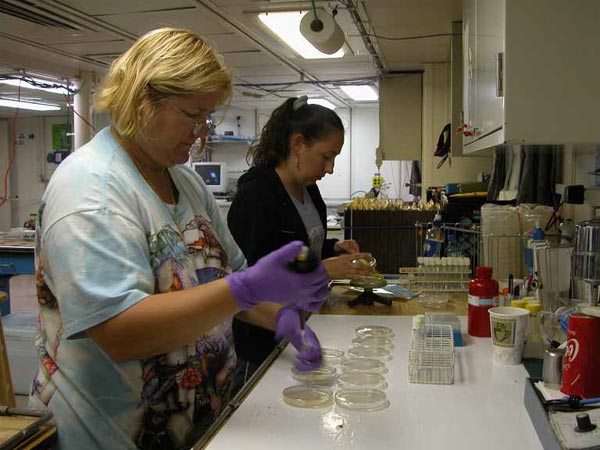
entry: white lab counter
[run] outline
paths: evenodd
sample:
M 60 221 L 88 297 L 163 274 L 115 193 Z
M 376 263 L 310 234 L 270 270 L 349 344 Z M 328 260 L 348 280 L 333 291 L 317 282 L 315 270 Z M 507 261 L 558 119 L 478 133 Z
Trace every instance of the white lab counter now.
M 254 449 L 314 450 L 319 449 L 451 449 L 462 450 L 499 449 L 543 449 L 523 404 L 524 385 L 527 374 L 523 366 L 503 366 L 492 363 L 490 339 L 471 338 L 466 335 L 466 322 L 462 316 L 466 345 L 456 349 L 455 381 L 453 385 L 409 384 L 407 375 L 408 351 L 412 316 L 355 316 L 313 315 L 308 323 L 317 332 L 323 346 L 346 349 L 350 346 L 356 326 L 377 324 L 391 327 L 395 330 L 393 360 L 387 362 L 388 372 L 385 376 L 389 386 L 385 391 L 390 401 L 389 408 L 378 412 L 352 412 L 332 406 L 320 409 L 304 409 L 288 406 L 282 401 L 281 393 L 284 388 L 297 383 L 290 374 L 294 351 L 289 345 L 207 446 L 209 450 Z

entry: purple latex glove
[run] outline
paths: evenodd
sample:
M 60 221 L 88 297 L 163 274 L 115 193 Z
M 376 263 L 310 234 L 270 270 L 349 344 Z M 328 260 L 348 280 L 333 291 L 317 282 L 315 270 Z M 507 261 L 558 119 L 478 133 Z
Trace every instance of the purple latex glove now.
M 309 311 L 317 311 L 328 295 L 328 276 L 321 262 L 313 272 L 301 274 L 288 269 L 288 264 L 297 257 L 303 244 L 301 241 L 294 241 L 261 258 L 252 266 L 243 271 L 230 274 L 226 278 L 236 302 L 241 309 L 247 309 L 262 302 L 273 302 Z
M 285 338 L 298 350 L 297 359 L 295 366 L 298 371 L 309 371 L 314 370 L 320 367 L 322 363 L 322 349 L 316 334 L 306 324 L 303 331 L 300 327 L 300 316 L 299 311 L 289 308 L 283 308 L 278 312 L 276 327 L 276 338 L 280 339 Z

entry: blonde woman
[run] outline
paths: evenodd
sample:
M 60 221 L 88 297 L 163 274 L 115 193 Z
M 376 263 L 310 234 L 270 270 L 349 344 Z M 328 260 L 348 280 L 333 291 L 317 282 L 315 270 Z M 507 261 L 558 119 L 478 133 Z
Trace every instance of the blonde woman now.
M 37 343 L 41 365 L 32 389 L 31 406 L 49 408 L 54 414 L 61 449 L 164 449 L 188 447 L 208 428 L 228 402 L 236 359 L 231 328 L 232 315 L 275 330 L 298 347 L 299 368 L 307 370 L 320 364 L 320 346 L 313 332 L 307 346 L 297 340 L 299 323 L 298 309 L 317 310 L 327 294 L 327 277 L 322 266 L 310 274 L 293 274 L 286 266 L 299 252 L 301 243 L 295 242 L 269 254 L 250 269 L 223 221 L 216 204 L 200 177 L 185 165 L 192 144 L 207 134 L 207 117 L 232 94 L 231 79 L 217 54 L 197 35 L 185 30 L 166 28 L 147 33 L 115 61 L 97 94 L 96 107 L 109 113 L 113 124 L 60 164 L 45 192 L 39 216 L 36 257 L 41 326 Z M 277 318 L 280 305 L 284 305 L 286 321 Z

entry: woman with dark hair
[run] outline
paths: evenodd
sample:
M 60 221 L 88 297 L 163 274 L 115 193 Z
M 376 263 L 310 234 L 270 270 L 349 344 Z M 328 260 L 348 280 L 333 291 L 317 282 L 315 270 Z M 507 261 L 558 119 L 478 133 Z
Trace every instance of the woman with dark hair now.
M 251 168 L 238 180 L 238 188 L 228 214 L 228 223 L 231 233 L 245 255 L 250 266 L 262 256 L 290 241 L 301 240 L 309 247 L 311 253 L 321 259 L 330 279 L 357 279 L 373 271 L 365 265 L 352 263 L 356 259 L 370 257 L 368 253 L 359 253 L 358 243 L 353 240 L 326 239 L 326 206 L 315 183 L 326 175 L 333 173 L 335 158 L 340 154 L 344 141 L 344 127 L 338 115 L 331 109 L 315 104 L 307 104 L 306 96 L 287 100 L 273 112 L 262 131 L 259 142 L 250 149 Z M 269 331 L 235 318 L 233 326 L 238 363 L 235 384 L 239 385 L 247 380 L 274 348 L 276 340 L 283 333 Z M 272 304 L 274 310 L 279 310 L 279 315 L 291 314 L 287 308 Z M 303 334 L 312 333 L 307 326 Z M 299 321 L 289 321 L 293 325 Z

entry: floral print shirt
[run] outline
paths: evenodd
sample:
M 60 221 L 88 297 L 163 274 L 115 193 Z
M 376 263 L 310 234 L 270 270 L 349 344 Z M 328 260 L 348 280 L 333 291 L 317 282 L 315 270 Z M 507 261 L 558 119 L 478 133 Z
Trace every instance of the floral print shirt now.
M 36 248 L 36 277 L 40 310 L 40 326 L 36 344 L 41 364 L 32 388 L 30 406 L 50 408 L 57 423 L 60 449 L 175 449 L 188 446 L 201 436 L 227 404 L 236 360 L 230 320 L 199 336 L 194 343 L 170 353 L 139 360 L 115 362 L 87 335 L 86 330 L 115 316 L 152 294 L 187 289 L 222 277 L 246 266 L 244 256 L 230 234 L 213 197 L 199 176 L 186 166 L 172 167 L 169 171 L 179 193 L 177 206 L 163 203 L 144 180 L 132 161 L 106 127 L 87 144 L 63 161 L 54 174 L 43 197 L 39 217 Z

